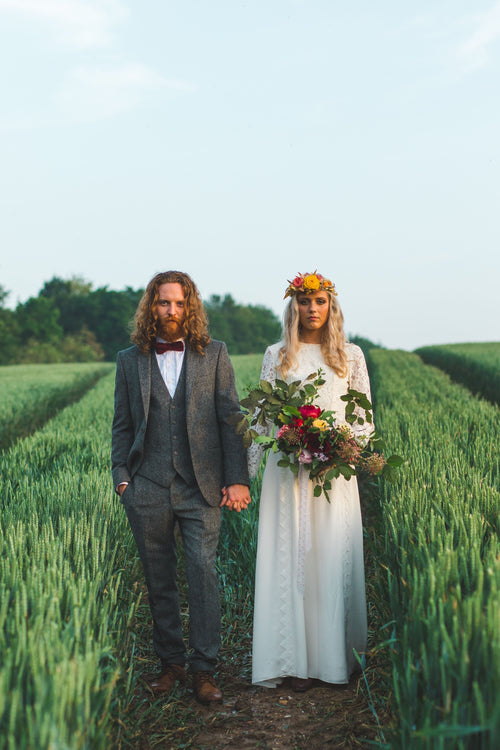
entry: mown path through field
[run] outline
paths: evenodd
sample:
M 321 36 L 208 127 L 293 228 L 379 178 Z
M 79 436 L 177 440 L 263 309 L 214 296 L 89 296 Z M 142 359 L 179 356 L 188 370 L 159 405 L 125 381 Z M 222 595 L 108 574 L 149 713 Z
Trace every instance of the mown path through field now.
M 181 748 L 239 750 L 243 748 L 260 748 L 266 750 L 294 750 L 367 748 L 377 737 L 377 720 L 382 721 L 381 716 L 375 717 L 368 702 L 363 674 L 355 674 L 348 685 L 331 685 L 317 681 L 307 693 L 294 693 L 286 681 L 276 689 L 259 688 L 251 685 L 251 632 L 244 632 L 245 624 L 234 623 L 230 647 L 223 641 L 220 657 L 220 670 L 216 679 L 224 694 L 223 704 L 206 708 L 195 701 L 189 681 L 185 688 L 178 687 L 169 697 L 156 698 L 147 686 L 147 677 L 157 669 L 151 647 L 151 625 L 145 589 L 137 623 L 138 647 L 135 666 L 139 676 L 135 685 L 133 698 L 121 723 L 122 729 L 117 747 L 124 748 L 174 750 Z M 363 492 L 365 527 L 373 515 L 367 507 L 368 495 Z M 367 575 L 369 580 L 370 554 L 367 550 Z M 373 679 L 374 664 L 368 668 Z
M 167 699 L 155 699 L 142 679 L 136 686 L 133 711 L 135 728 L 129 725 L 128 738 L 121 747 L 133 747 L 139 750 L 185 748 L 223 748 L 229 750 L 244 748 L 263 748 L 267 750 L 290 748 L 301 750 L 312 748 L 337 749 L 368 747 L 365 740 L 375 740 L 378 727 L 362 690 L 362 676 L 354 675 L 348 685 L 338 686 L 317 682 L 311 690 L 302 694 L 293 692 L 286 682 L 272 690 L 252 686 L 247 675 L 249 664 L 227 663 L 223 652 L 218 682 L 224 693 L 223 704 L 212 708 L 199 705 L 195 700 L 190 687 L 179 688 Z

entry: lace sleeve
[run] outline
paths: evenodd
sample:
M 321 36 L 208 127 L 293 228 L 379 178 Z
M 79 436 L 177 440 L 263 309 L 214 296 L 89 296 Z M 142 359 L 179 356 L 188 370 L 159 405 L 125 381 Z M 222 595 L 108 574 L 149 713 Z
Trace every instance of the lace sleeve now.
M 274 386 L 276 378 L 276 367 L 273 347 L 268 347 L 264 355 L 260 379 L 268 381 Z M 262 445 L 253 442 L 248 450 L 248 467 L 250 478 L 254 478 L 258 472 L 263 456 L 264 449 Z M 272 429 L 272 424 L 268 423 L 265 426 L 261 425 L 256 425 L 252 428 L 261 435 L 265 435 L 270 436 Z
M 368 372 L 364 356 L 361 348 L 356 345 L 349 344 L 349 387 L 365 394 L 371 403 L 371 392 Z M 366 422 L 362 425 L 356 424 L 353 425 L 353 432 L 358 436 L 363 435 L 369 436 L 374 430 L 374 425 Z M 364 411 L 356 407 L 355 413 L 360 416 L 364 417 Z

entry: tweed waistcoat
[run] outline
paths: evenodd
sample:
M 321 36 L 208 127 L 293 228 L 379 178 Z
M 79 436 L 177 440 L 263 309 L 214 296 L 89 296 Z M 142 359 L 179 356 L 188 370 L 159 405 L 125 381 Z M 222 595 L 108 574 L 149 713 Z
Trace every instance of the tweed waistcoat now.
M 191 458 L 186 421 L 186 371 L 185 358 L 173 399 L 163 380 L 155 357 L 153 355 L 151 381 L 151 393 L 148 424 L 144 444 L 144 456 L 139 473 L 163 487 L 169 487 L 178 473 L 188 485 L 197 484 Z

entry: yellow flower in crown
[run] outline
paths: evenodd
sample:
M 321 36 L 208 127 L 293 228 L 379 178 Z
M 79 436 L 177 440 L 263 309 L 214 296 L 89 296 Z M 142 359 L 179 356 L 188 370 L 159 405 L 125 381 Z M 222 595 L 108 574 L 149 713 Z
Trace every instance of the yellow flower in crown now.
M 304 289 L 308 290 L 315 291 L 319 289 L 321 284 L 321 279 L 315 274 L 309 274 L 304 277 L 303 286 L 304 284 Z
M 337 295 L 334 285 L 331 281 L 315 271 L 314 273 L 298 274 L 292 281 L 288 281 L 289 286 L 287 287 L 284 298 L 300 293 L 310 294 L 317 291 L 325 290 Z

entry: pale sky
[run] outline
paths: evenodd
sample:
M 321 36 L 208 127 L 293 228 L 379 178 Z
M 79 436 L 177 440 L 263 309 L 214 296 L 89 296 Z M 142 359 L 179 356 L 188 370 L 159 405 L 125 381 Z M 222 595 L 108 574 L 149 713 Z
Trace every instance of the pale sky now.
M 190 272 L 204 296 L 229 293 L 240 303 L 265 304 L 281 315 L 286 284 L 297 273 L 317 270 L 335 282 L 349 334 L 359 334 L 390 348 L 412 349 L 426 344 L 500 340 L 500 1 L 483 0 L 360 1 L 297 0 L 0 0 L 0 284 L 10 292 L 9 307 L 36 295 L 49 278 L 78 276 L 109 289 L 144 286 L 157 271 L 175 269 Z

